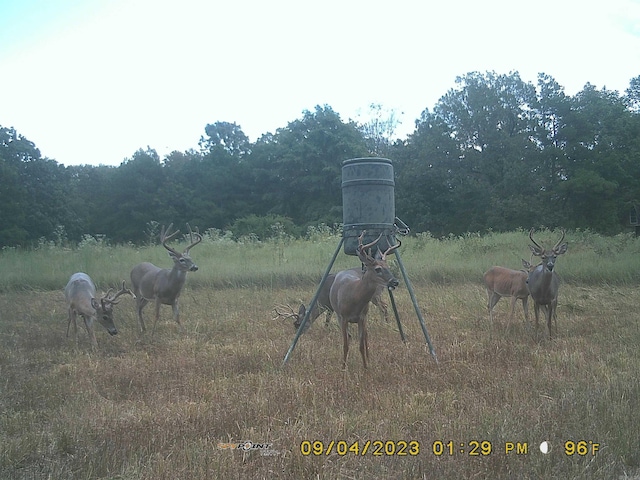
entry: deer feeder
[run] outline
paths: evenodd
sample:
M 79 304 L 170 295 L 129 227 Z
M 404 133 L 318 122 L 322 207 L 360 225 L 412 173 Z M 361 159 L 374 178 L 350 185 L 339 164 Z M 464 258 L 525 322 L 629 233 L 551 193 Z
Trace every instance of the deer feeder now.
M 366 230 L 362 243 L 367 244 L 375 242 L 378 238 L 377 246 L 383 253 L 392 246 L 397 245 L 396 234 L 408 234 L 409 228 L 395 216 L 394 190 L 395 186 L 393 166 L 391 160 L 372 157 L 370 158 L 356 158 L 343 161 L 342 172 L 343 218 L 343 234 L 341 239 L 299 326 L 295 337 L 283 361 L 283 366 L 287 362 L 300 336 L 305 330 L 305 326 L 317 302 L 319 294 L 342 247 L 347 255 L 357 256 L 358 237 Z M 431 342 L 411 284 L 401 259 L 399 248 L 392 251 L 400 269 L 431 354 L 437 362 L 437 358 Z M 402 341 L 406 341 L 401 325 L 392 290 L 388 289 L 389 295 Z
M 343 224 L 344 254 L 357 256 L 358 238 L 362 231 L 366 231 L 362 244 L 372 243 L 382 233 L 378 246 L 382 252 L 390 247 L 389 241 L 396 232 L 395 228 L 394 173 L 391 160 L 380 158 L 356 158 L 343 161 L 342 172 Z

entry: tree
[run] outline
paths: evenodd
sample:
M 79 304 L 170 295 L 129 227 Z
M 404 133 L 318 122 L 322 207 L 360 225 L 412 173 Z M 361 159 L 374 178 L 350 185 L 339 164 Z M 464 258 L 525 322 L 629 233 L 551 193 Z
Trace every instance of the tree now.
M 439 225 L 438 230 L 459 233 L 487 228 L 510 229 L 529 222 L 531 195 L 536 190 L 529 177 L 537 151 L 530 138 L 534 128 L 532 113 L 536 100 L 534 87 L 522 81 L 517 72 L 506 75 L 473 72 L 456 79 L 459 88 L 452 89 L 440 99 L 432 114 L 425 112 L 417 123 L 416 130 L 406 143 L 416 158 L 424 157 L 423 164 L 433 176 L 431 210 L 438 213 Z M 414 171 L 411 177 L 417 178 L 418 173 Z
M 0 245 L 14 245 L 34 242 L 40 238 L 52 239 L 58 226 L 69 222 L 73 219 L 68 208 L 68 196 L 66 190 L 68 178 L 65 168 L 53 160 L 42 158 L 35 144 L 16 132 L 13 128 L 8 129 L 0 127 L 0 200 L 4 202 L 0 217 Z
M 205 130 L 207 137 L 201 137 L 199 144 L 204 153 L 211 155 L 221 151 L 232 157 L 241 158 L 249 154 L 251 150 L 249 140 L 240 127 L 236 123 L 222 122 L 217 122 L 206 125 Z
M 111 180 L 110 191 L 110 199 L 102 215 L 102 225 L 105 233 L 117 242 L 130 241 L 142 244 L 145 240 L 144 229 L 148 222 L 153 220 L 166 225 L 175 221 L 177 216 L 174 205 L 177 197 L 172 184 L 168 181 L 156 150 L 148 148 L 146 150 L 138 149 L 131 158 L 124 161 L 116 170 Z
M 289 123 L 286 128 L 280 129 L 273 135 L 265 135 L 254 145 L 250 161 L 250 166 L 253 177 L 253 187 L 260 195 L 262 206 L 258 214 L 262 215 L 271 214 L 284 216 L 290 218 L 298 225 L 321 222 L 330 223 L 341 222 L 341 171 L 342 161 L 351 158 L 366 155 L 366 147 L 362 136 L 353 122 L 343 123 L 337 113 L 327 106 L 316 106 L 315 111 L 305 111 L 302 118 Z
M 365 116 L 367 119 L 358 125 L 358 128 L 364 136 L 367 148 L 369 154 L 381 157 L 388 155 L 392 143 L 392 139 L 399 124 L 401 123 L 395 110 L 391 109 L 385 109 L 382 105 L 373 103 L 369 105 L 369 109 Z
M 629 109 L 635 113 L 640 113 L 640 75 L 630 80 L 630 84 L 629 88 L 625 92 L 625 100 Z

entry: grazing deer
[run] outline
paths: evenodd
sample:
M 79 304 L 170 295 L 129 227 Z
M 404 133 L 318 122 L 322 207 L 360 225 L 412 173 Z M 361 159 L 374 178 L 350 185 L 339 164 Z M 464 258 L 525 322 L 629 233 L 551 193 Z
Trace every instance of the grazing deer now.
M 507 268 L 498 266 L 494 266 L 485 272 L 483 276 L 488 296 L 488 304 L 489 318 L 492 325 L 493 321 L 493 308 L 502 297 L 511 297 L 510 308 L 509 323 L 513 319 L 516 301 L 521 299 L 526 322 L 529 322 L 528 309 L 528 303 L 529 291 L 527 285 L 528 272 L 531 266 L 526 260 L 522 260 L 526 270 L 514 270 Z
M 185 283 L 187 272 L 197 271 L 198 267 L 189 255 L 189 250 L 202 241 L 202 237 L 197 230 L 193 232 L 187 223 L 191 243 L 182 254 L 166 244 L 179 234 L 179 230 L 169 234 L 173 224 L 166 229 L 162 228 L 160 236 L 161 243 L 168 252 L 174 263 L 173 269 L 162 269 L 148 262 L 144 262 L 137 265 L 131 271 L 131 280 L 136 299 L 138 318 L 141 331 L 146 331 L 142 311 L 149 301 L 155 300 L 155 320 L 153 329 L 154 333 L 159 318 L 161 305 L 171 305 L 174 319 L 180 327 L 178 300 Z
M 329 274 L 326 279 L 324 284 L 318 296 L 316 304 L 313 309 L 305 326 L 304 332 L 306 332 L 313 322 L 320 316 L 323 311 L 326 312 L 325 326 L 328 326 L 331 316 L 334 311 L 330 301 L 330 290 L 335 278 L 336 274 Z M 382 298 L 382 294 L 384 290 L 384 286 L 380 285 L 371 300 L 371 303 L 379 308 L 383 314 L 385 321 L 389 321 L 388 312 L 388 304 Z M 306 307 L 302 303 L 297 314 L 291 315 L 295 318 L 294 325 L 295 329 L 298 329 L 306 313 Z M 352 272 L 361 276 L 364 274 L 363 269 L 357 267 L 349 270 Z
M 529 245 L 533 256 L 537 256 L 541 258 L 541 263 L 530 269 L 528 276 L 527 283 L 528 289 L 534 302 L 534 310 L 537 330 L 539 319 L 539 313 L 540 307 L 544 307 L 547 319 L 547 324 L 549 332 L 549 338 L 552 339 L 551 323 L 556 314 L 557 303 L 560 281 L 559 277 L 554 269 L 557 256 L 563 254 L 567 251 L 567 244 L 562 242 L 565 237 L 565 232 L 563 228 L 561 237 L 551 250 L 546 250 L 533 240 L 533 227 L 530 231 L 529 236 L 534 245 Z
M 107 329 L 110 335 L 116 335 L 118 332 L 113 320 L 113 305 L 118 303 L 117 298 L 124 294 L 135 296 L 131 290 L 125 288 L 125 284 L 123 280 L 122 289 L 112 296 L 113 289 L 109 289 L 103 297 L 97 300 L 95 284 L 87 274 L 79 272 L 72 275 L 64 290 L 67 303 L 69 316 L 67 330 L 67 338 L 71 323 L 73 323 L 77 345 L 78 343 L 78 330 L 76 320 L 78 315 L 83 316 L 84 323 L 92 344 L 93 349 L 97 349 L 97 342 L 93 326 L 96 320 Z
M 346 363 L 349 345 L 349 339 L 347 329 L 349 323 L 357 323 L 360 343 L 360 351 L 365 369 L 367 368 L 368 354 L 368 343 L 366 327 L 366 316 L 368 312 L 369 303 L 375 294 L 379 286 L 390 288 L 395 288 L 399 283 L 389 269 L 385 257 L 400 246 L 400 242 L 396 245 L 390 247 L 378 258 L 372 257 L 369 249 L 378 242 L 382 235 L 381 233 L 371 244 L 363 245 L 362 240 L 366 231 L 363 231 L 358 239 L 357 255 L 365 266 L 365 274 L 359 274 L 351 270 L 345 270 L 337 273 L 330 290 L 330 302 L 337 316 L 342 331 L 343 341 L 343 369 L 346 368 Z

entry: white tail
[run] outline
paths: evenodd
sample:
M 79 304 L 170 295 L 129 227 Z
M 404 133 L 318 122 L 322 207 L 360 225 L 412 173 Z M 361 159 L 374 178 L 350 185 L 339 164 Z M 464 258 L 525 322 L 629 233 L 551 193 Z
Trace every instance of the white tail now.
M 550 339 L 552 336 L 552 318 L 555 318 L 560 280 L 554 268 L 557 256 L 563 254 L 567 251 L 567 243 L 561 244 L 565 237 L 565 232 L 563 229 L 561 237 L 551 250 L 546 250 L 533 240 L 533 227 L 530 231 L 529 236 L 534 245 L 529 245 L 533 256 L 537 256 L 541 258 L 541 263 L 530 270 L 527 282 L 529 292 L 534 302 L 534 309 L 536 325 L 536 330 L 539 322 L 539 312 L 542 306 L 546 311 L 547 323 Z
M 67 303 L 69 316 L 67 328 L 67 338 L 69 334 L 69 326 L 73 323 L 76 340 L 78 344 L 78 332 L 76 320 L 78 315 L 83 316 L 84 323 L 94 349 L 98 348 L 93 325 L 96 320 L 107 329 L 110 335 L 116 335 L 118 332 L 113 320 L 113 305 L 118 303 L 117 298 L 124 294 L 135 296 L 131 290 L 125 288 L 125 282 L 122 283 L 122 289 L 114 294 L 113 289 L 109 289 L 103 297 L 97 300 L 95 284 L 87 274 L 79 272 L 72 275 L 64 290 Z
M 379 286 L 390 288 L 395 288 L 399 283 L 387 266 L 386 256 L 400 246 L 400 242 L 396 245 L 388 248 L 382 255 L 374 257 L 370 255 L 370 248 L 374 246 L 382 236 L 382 234 L 372 243 L 363 246 L 362 241 L 365 232 L 363 231 L 359 238 L 357 253 L 365 268 L 364 274 L 355 273 L 351 270 L 342 271 L 337 273 L 330 291 L 330 302 L 337 316 L 342 331 L 343 341 L 343 368 L 346 368 L 349 340 L 347 329 L 349 323 L 357 323 L 360 342 L 360 351 L 365 369 L 367 368 L 368 356 L 368 342 L 366 328 L 366 318 L 369 303 L 375 294 Z
M 182 254 L 166 244 L 178 235 L 179 230 L 169 234 L 172 224 L 166 229 L 162 228 L 160 239 L 163 246 L 167 250 L 174 263 L 173 269 L 162 269 L 148 262 L 138 264 L 131 270 L 131 281 L 136 298 L 136 302 L 139 324 L 142 331 L 146 330 L 142 315 L 142 311 L 149 301 L 155 300 L 155 314 L 154 331 L 160 315 L 160 305 L 172 305 L 174 319 L 180 326 L 178 299 L 185 284 L 187 271 L 197 271 L 198 267 L 189 255 L 190 249 L 202 241 L 202 237 L 197 230 L 194 233 L 188 225 L 191 243 Z
M 528 313 L 528 303 L 529 291 L 527 285 L 529 263 L 523 260 L 523 266 L 528 270 L 513 270 L 505 267 L 495 266 L 486 271 L 483 276 L 488 296 L 488 309 L 490 322 L 493 323 L 493 308 L 502 297 L 511 297 L 510 308 L 509 323 L 513 320 L 516 302 L 519 298 L 522 302 L 525 319 L 528 323 L 529 318 Z
M 334 311 L 330 301 L 330 290 L 335 279 L 336 273 L 328 275 L 322 288 L 318 296 L 316 304 L 307 321 L 304 331 L 306 332 L 313 322 L 324 312 L 326 311 L 325 326 L 327 326 Z M 382 295 L 385 286 L 379 285 L 374 295 L 371 300 L 372 304 L 379 308 L 384 316 L 385 321 L 389 321 L 388 310 L 388 304 L 383 300 Z M 306 313 L 306 308 L 303 303 L 299 308 L 297 315 L 292 315 L 295 319 L 294 324 L 295 329 L 298 329 Z M 357 267 L 349 270 L 352 272 L 361 276 L 364 274 L 362 267 Z

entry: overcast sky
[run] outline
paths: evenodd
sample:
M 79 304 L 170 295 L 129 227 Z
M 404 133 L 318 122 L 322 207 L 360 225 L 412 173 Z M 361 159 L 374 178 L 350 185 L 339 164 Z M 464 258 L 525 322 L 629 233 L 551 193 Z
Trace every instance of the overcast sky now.
M 587 83 L 623 93 L 632 78 L 640 75 L 640 0 L 610 0 L 589 3 L 582 0 L 539 0 L 535 2 L 512 0 L 383 1 L 327 0 L 313 2 L 301 0 L 188 0 L 176 1 L 146 0 L 0 0 L 0 126 L 12 127 L 37 145 L 43 155 L 66 165 L 87 164 L 118 165 L 140 148 L 153 147 L 162 157 L 174 150 L 195 149 L 207 123 L 222 121 L 237 123 L 252 141 L 287 124 L 318 105 L 330 105 L 344 120 L 357 119 L 373 102 L 401 114 L 400 138 L 413 131 L 415 121 L 426 107 L 432 111 L 439 98 L 455 85 L 455 78 L 472 71 L 519 72 L 524 81 L 535 82 L 540 71 L 550 75 L 572 96 Z

